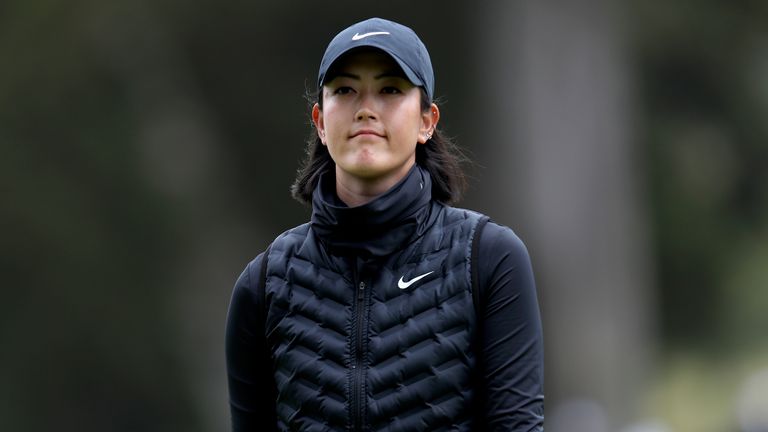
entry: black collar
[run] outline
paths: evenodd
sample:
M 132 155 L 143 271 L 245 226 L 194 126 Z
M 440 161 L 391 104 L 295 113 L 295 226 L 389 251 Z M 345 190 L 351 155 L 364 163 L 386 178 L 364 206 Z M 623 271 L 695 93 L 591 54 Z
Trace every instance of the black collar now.
M 311 225 L 313 230 L 327 247 L 340 254 L 352 254 L 365 258 L 383 257 L 392 253 L 422 234 L 426 229 L 429 220 L 431 195 L 431 179 L 428 172 L 415 164 L 407 175 L 389 190 L 366 204 L 355 207 L 348 207 L 336 197 L 335 172 L 329 171 L 322 175 L 313 193 Z

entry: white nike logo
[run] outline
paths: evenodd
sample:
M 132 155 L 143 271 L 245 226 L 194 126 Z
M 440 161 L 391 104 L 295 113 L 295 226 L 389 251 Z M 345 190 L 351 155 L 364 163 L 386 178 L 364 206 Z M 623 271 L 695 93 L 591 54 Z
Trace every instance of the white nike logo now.
M 389 34 L 391 33 L 383 31 L 379 31 L 377 32 L 370 32 L 362 34 L 357 33 L 353 35 L 352 40 L 355 41 L 371 36 L 376 35 L 380 35 Z
M 403 275 L 398 282 L 398 287 L 401 289 L 405 289 L 409 287 L 416 282 L 420 280 L 434 272 L 435 271 L 431 271 L 429 272 L 421 275 L 414 278 L 407 282 L 403 281 Z

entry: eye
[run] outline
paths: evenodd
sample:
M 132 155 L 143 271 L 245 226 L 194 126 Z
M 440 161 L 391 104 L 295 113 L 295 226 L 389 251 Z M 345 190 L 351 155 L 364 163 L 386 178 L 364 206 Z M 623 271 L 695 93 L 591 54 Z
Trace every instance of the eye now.
M 334 94 L 341 95 L 343 95 L 351 93 L 354 90 L 350 87 L 346 86 L 341 86 L 334 90 Z
M 388 94 L 399 94 L 403 92 L 398 88 L 393 86 L 387 86 L 383 88 L 382 87 L 381 93 Z

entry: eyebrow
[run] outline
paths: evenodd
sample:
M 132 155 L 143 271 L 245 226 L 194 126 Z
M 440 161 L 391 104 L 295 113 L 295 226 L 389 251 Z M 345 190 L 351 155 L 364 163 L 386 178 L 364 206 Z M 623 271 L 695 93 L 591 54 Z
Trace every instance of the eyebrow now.
M 408 79 L 403 72 L 395 70 L 390 70 L 382 73 L 374 77 L 375 79 L 390 78 L 390 77 Z M 334 79 L 338 77 L 344 77 L 357 80 L 361 80 L 361 76 L 346 72 L 340 71 L 334 75 Z

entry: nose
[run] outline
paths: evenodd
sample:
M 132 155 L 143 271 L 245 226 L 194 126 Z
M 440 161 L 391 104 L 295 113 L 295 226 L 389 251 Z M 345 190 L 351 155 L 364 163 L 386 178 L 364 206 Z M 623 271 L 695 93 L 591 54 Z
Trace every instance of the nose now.
M 355 118 L 357 121 L 370 120 L 374 120 L 377 118 L 375 109 L 374 108 L 374 98 L 366 92 L 362 92 L 360 99 L 360 103 L 358 109 L 355 114 Z
M 362 108 L 358 110 L 356 114 L 356 120 L 360 121 L 367 120 L 375 120 L 376 118 L 375 114 L 370 109 L 361 107 Z

